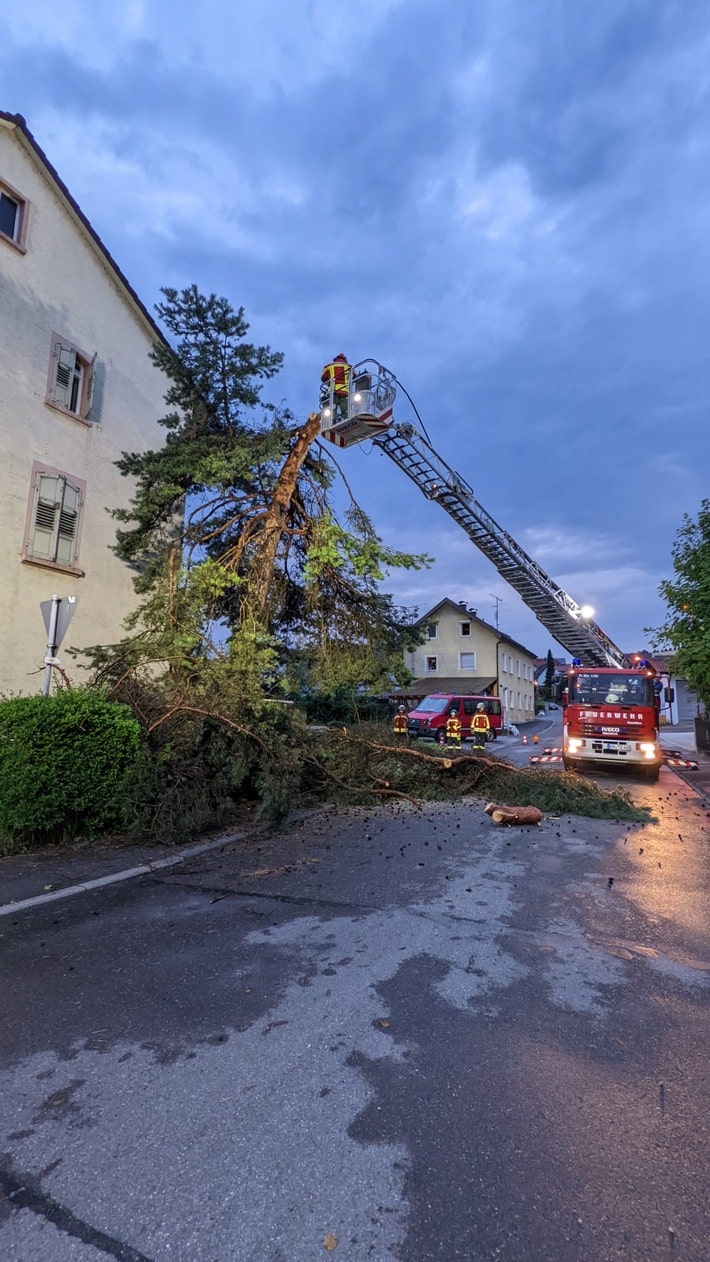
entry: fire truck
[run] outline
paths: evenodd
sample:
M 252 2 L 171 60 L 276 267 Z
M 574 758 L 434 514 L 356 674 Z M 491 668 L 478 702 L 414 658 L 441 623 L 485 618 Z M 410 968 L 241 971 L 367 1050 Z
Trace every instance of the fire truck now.
M 563 760 L 566 768 L 579 770 L 594 766 L 633 767 L 655 781 L 662 759 L 659 737 L 660 685 L 650 664 L 640 665 L 620 650 L 593 619 L 593 611 L 562 590 L 481 505 L 467 481 L 446 463 L 435 450 L 417 413 L 421 429 L 409 422 L 398 423 L 393 412 L 399 382 L 391 372 L 371 358 L 351 366 L 347 407 L 333 396 L 333 382 L 321 398 L 321 437 L 342 449 L 369 440 L 398 466 L 428 499 L 436 501 L 515 590 L 554 639 L 572 654 L 573 663 L 564 710 Z
M 616 769 L 625 766 L 656 782 L 663 756 L 659 739 L 660 683 L 653 666 L 642 660 L 632 669 L 584 667 L 579 659 L 574 659 L 563 701 L 563 763 L 567 770 L 582 770 L 586 768 Z

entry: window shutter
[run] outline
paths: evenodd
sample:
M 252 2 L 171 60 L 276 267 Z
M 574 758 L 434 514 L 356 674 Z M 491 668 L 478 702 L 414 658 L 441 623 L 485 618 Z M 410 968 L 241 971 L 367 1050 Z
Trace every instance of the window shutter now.
M 79 488 L 71 485 L 62 477 L 41 473 L 37 475 L 33 520 L 28 548 L 29 554 L 41 560 L 56 561 L 65 565 L 75 564 L 79 520 L 82 496 Z
M 95 372 L 97 353 L 95 353 L 86 369 L 87 374 L 86 397 L 85 405 L 83 414 L 85 419 L 92 419 L 92 411 L 94 396 Z
M 52 398 L 54 402 L 69 409 L 71 405 L 72 391 L 77 361 L 77 354 L 75 348 L 57 342 L 54 349 L 55 363 L 55 378 L 52 391 Z
M 29 541 L 29 550 L 32 555 L 40 559 L 53 560 L 55 556 L 58 523 L 63 479 L 39 473 L 36 480 L 36 492 L 31 537 Z
M 56 560 L 69 565 L 73 564 L 75 554 L 80 502 L 80 491 L 64 481 L 62 501 L 59 510 L 56 549 Z

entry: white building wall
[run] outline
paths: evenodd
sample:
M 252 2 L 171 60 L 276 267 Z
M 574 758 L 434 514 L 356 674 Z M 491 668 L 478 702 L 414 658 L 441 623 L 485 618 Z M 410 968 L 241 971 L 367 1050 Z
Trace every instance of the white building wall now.
M 508 720 L 516 724 L 534 719 L 535 707 L 534 658 L 515 645 L 503 642 L 500 646 L 499 655 L 498 694 L 503 701 L 505 714 Z
M 33 692 L 40 688 L 45 634 L 38 603 L 54 595 L 78 595 L 79 603 L 64 644 L 81 647 L 120 639 L 123 619 L 135 604 L 131 570 L 110 552 L 117 524 L 105 509 L 129 505 L 133 482 L 121 476 L 113 463 L 124 450 L 141 451 L 162 445 L 165 435 L 156 422 L 164 413 L 164 380 L 147 357 L 156 335 L 38 161 L 10 129 L 0 124 L 0 177 L 30 201 L 25 254 L 0 237 L 0 439 L 5 457 L 5 493 L 0 499 L 0 537 L 5 541 L 0 561 L 0 692 Z M 33 461 L 41 462 L 87 483 L 77 564 L 84 577 L 21 560 Z M 53 333 L 60 335 L 92 357 L 96 354 L 95 421 L 87 425 L 45 403 Z M 81 668 L 64 654 L 61 661 L 71 678 L 79 679 Z

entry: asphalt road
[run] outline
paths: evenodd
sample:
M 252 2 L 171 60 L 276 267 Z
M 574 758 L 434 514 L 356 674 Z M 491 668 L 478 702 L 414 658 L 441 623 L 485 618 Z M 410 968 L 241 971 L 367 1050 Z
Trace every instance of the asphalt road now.
M 658 786 L 632 790 L 655 810 L 657 822 L 636 826 L 569 817 L 545 820 L 539 829 L 499 829 L 475 802 L 451 806 L 324 812 L 283 836 L 201 857 L 177 869 L 3 919 L 0 1046 L 0 1258 L 5 1262 L 306 1262 L 328 1255 L 352 1262 L 502 1259 L 506 1262 L 709 1262 L 710 831 L 707 807 L 693 789 L 664 769 Z

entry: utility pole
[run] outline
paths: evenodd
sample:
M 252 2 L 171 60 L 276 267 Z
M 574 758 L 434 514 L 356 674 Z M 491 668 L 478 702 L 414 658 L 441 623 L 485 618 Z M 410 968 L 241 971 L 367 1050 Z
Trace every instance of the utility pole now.
M 498 631 L 499 628 L 499 605 L 503 603 L 503 599 L 491 593 L 489 593 L 495 602 L 495 626 Z

